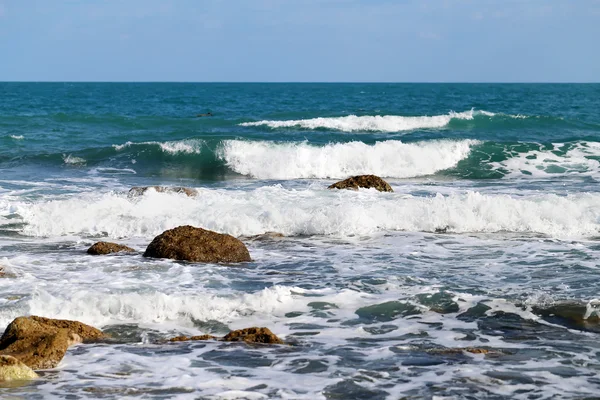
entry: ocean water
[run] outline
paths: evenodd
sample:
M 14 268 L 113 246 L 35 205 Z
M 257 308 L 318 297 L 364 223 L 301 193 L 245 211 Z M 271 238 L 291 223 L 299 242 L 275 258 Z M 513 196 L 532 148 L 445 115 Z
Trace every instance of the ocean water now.
M 366 84 L 0 83 L 0 264 L 6 273 L 0 280 L 0 330 L 18 315 L 32 315 L 79 320 L 113 333 L 115 342 L 72 346 L 58 368 L 41 372 L 42 379 L 26 386 L 0 389 L 1 398 L 22 399 L 142 398 L 155 399 L 596 399 L 600 388 L 600 84 Z M 197 264 L 143 258 L 141 254 L 154 235 L 185 223 L 241 237 L 254 261 L 240 265 Z M 267 326 L 291 346 L 253 346 L 216 342 L 161 343 L 163 339 L 179 335 L 215 334 L 251 326 Z M 372 173 L 386 178 L 395 192 L 326 190 L 327 185 L 351 175 Z M 140 251 L 132 255 L 88 256 L 85 249 L 98 240 L 117 241 Z M 130 187 L 145 185 L 187 186 L 198 189 L 198 197 L 150 191 L 141 196 L 127 196 Z M 277 231 L 286 237 L 258 240 L 252 236 Z M 194 117 L 210 111 L 213 117 Z

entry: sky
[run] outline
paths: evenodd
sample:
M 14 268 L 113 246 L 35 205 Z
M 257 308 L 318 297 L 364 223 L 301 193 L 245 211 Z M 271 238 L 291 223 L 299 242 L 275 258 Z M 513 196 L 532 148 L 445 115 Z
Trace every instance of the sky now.
M 0 81 L 167 81 L 190 82 L 536 82 L 600 82 L 600 0 L 0 0 Z

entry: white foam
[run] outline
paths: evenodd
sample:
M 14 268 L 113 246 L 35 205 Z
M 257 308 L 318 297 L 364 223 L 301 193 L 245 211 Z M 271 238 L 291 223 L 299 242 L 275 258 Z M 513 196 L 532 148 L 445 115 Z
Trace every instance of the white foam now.
M 319 129 L 323 128 L 347 132 L 364 131 L 395 132 L 422 129 L 442 128 L 449 124 L 452 119 L 472 120 L 477 115 L 493 116 L 496 114 L 485 111 L 477 111 L 473 110 L 461 112 L 451 112 L 445 115 L 427 116 L 397 116 L 393 115 L 375 116 L 360 116 L 352 115 L 341 117 L 336 117 L 278 121 L 274 120 L 267 120 L 241 123 L 240 126 L 259 126 L 264 125 L 272 128 L 293 127 L 299 127 L 307 129 Z
M 24 136 L 22 135 L 10 135 L 11 138 L 15 140 L 23 140 L 24 138 Z
M 82 158 L 74 156 L 70 154 L 66 155 L 67 154 L 63 154 L 63 160 L 65 164 L 72 165 L 78 165 L 85 164 L 86 160 Z
M 580 142 L 575 144 L 565 153 L 563 147 L 567 145 L 560 143 L 553 144 L 553 150 L 534 150 L 524 153 L 513 153 L 509 152 L 509 158 L 504 161 L 490 163 L 494 169 L 505 170 L 509 172 L 504 176 L 507 178 L 521 178 L 529 176 L 538 178 L 565 175 L 580 175 L 585 176 L 600 175 L 600 163 L 598 159 L 600 156 L 600 143 L 596 142 Z M 557 155 L 556 152 L 564 153 L 563 155 Z
M 199 139 L 186 139 L 184 140 L 176 141 L 158 142 L 154 141 L 137 143 L 129 141 L 121 145 L 113 145 L 113 147 L 117 152 L 129 147 L 143 145 L 157 145 L 163 152 L 171 154 L 183 153 L 192 154 L 200 154 L 201 149 L 205 142 Z
M 261 141 L 226 140 L 218 153 L 231 169 L 241 174 L 263 179 L 332 178 L 345 178 L 352 175 L 373 174 L 384 177 L 405 178 L 429 175 L 454 166 L 469 155 L 471 148 L 480 142 L 473 140 L 446 140 L 405 143 L 395 140 L 383 141 L 370 145 L 360 142 L 339 143 L 317 146 L 306 143 L 277 143 Z
M 289 235 L 366 235 L 384 231 L 434 231 L 438 228 L 448 227 L 453 232 L 496 232 L 539 233 L 561 238 L 597 236 L 600 226 L 600 194 L 587 193 L 567 196 L 543 194 L 524 197 L 507 195 L 488 195 L 475 192 L 459 193 L 446 196 L 420 197 L 395 193 L 381 193 L 372 189 L 355 192 L 306 189 L 293 191 L 277 185 L 250 190 L 199 189 L 199 196 L 192 198 L 179 194 L 151 193 L 129 200 L 125 194 L 100 194 L 90 193 L 66 199 L 11 204 L 10 209 L 19 215 L 26 224 L 22 232 L 29 236 L 106 235 L 113 238 L 136 237 L 151 238 L 167 229 L 188 224 L 240 236 L 274 231 Z

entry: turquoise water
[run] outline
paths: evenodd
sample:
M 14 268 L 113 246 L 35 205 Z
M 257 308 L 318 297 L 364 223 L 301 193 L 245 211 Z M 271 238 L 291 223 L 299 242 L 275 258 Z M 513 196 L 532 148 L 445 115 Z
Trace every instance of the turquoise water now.
M 461 398 L 593 398 L 599 387 L 598 269 L 600 214 L 600 84 L 346 84 L 0 83 L 0 262 L 8 276 L 0 280 L 0 327 L 24 313 L 79 320 L 113 332 L 120 343 L 79 346 L 69 352 L 59 367 L 28 387 L 1 390 L 17 398 L 104 397 L 140 396 L 144 398 Z M 160 232 L 185 223 L 239 236 L 247 245 L 254 261 L 242 266 L 188 264 L 140 257 L 147 244 Z M 156 344 L 157 340 L 179 335 L 217 334 L 252 325 L 266 326 L 295 346 L 268 348 L 211 343 Z M 370 173 L 387 178 L 395 193 L 330 191 L 325 187 L 347 176 Z M 140 251 L 139 255 L 92 257 L 84 252 L 96 240 L 118 241 Z M 150 192 L 138 197 L 127 196 L 130 187 L 143 185 L 175 185 L 196 188 L 200 196 Z M 281 239 L 255 240 L 251 236 L 273 231 L 286 235 Z M 447 350 L 467 347 L 484 348 L 488 355 Z

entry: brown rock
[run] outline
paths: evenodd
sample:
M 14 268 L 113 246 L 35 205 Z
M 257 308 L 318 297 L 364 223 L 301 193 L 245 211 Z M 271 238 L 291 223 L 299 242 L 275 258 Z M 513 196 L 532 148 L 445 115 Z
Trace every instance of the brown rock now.
M 379 191 L 384 192 L 393 192 L 393 190 L 389 184 L 381 178 L 374 175 L 362 175 L 358 176 L 355 176 L 336 183 L 329 186 L 328 189 L 345 189 L 358 190 L 358 188 L 374 188 Z
M 483 348 L 467 347 L 463 348 L 454 348 L 432 349 L 428 350 L 429 353 L 440 354 L 459 354 L 465 352 L 476 354 L 500 354 L 501 352 L 496 350 L 492 350 Z
M 11 355 L 33 369 L 41 369 L 54 368 L 62 359 L 67 349 L 70 345 L 84 341 L 98 339 L 106 337 L 100 330 L 76 321 L 50 319 L 36 316 L 18 317 L 9 324 L 0 340 L 0 354 Z
M 200 340 L 207 340 L 216 339 L 216 337 L 211 335 L 205 334 L 207 335 L 193 336 L 189 337 L 185 336 L 180 336 L 169 339 L 169 342 L 193 341 Z
M 135 250 L 127 246 L 114 243 L 106 242 L 101 241 L 94 244 L 87 250 L 87 253 L 93 255 L 103 255 L 112 253 L 123 252 L 135 252 Z
M 154 238 L 145 251 L 144 257 L 166 258 L 196 262 L 238 262 L 251 261 L 250 255 L 245 245 L 239 240 L 230 235 L 225 234 L 221 234 L 211 231 L 186 225 L 182 226 L 166 231 Z
M 224 341 L 233 342 L 242 341 L 248 343 L 282 344 L 285 343 L 280 339 L 267 328 L 252 327 L 244 329 L 231 331 L 223 338 Z
M 132 187 L 129 191 L 128 195 L 131 197 L 144 195 L 150 188 L 160 193 L 182 193 L 188 196 L 193 197 L 199 195 L 196 189 L 189 188 L 185 187 L 176 187 L 154 186 L 148 186 L 146 187 Z

